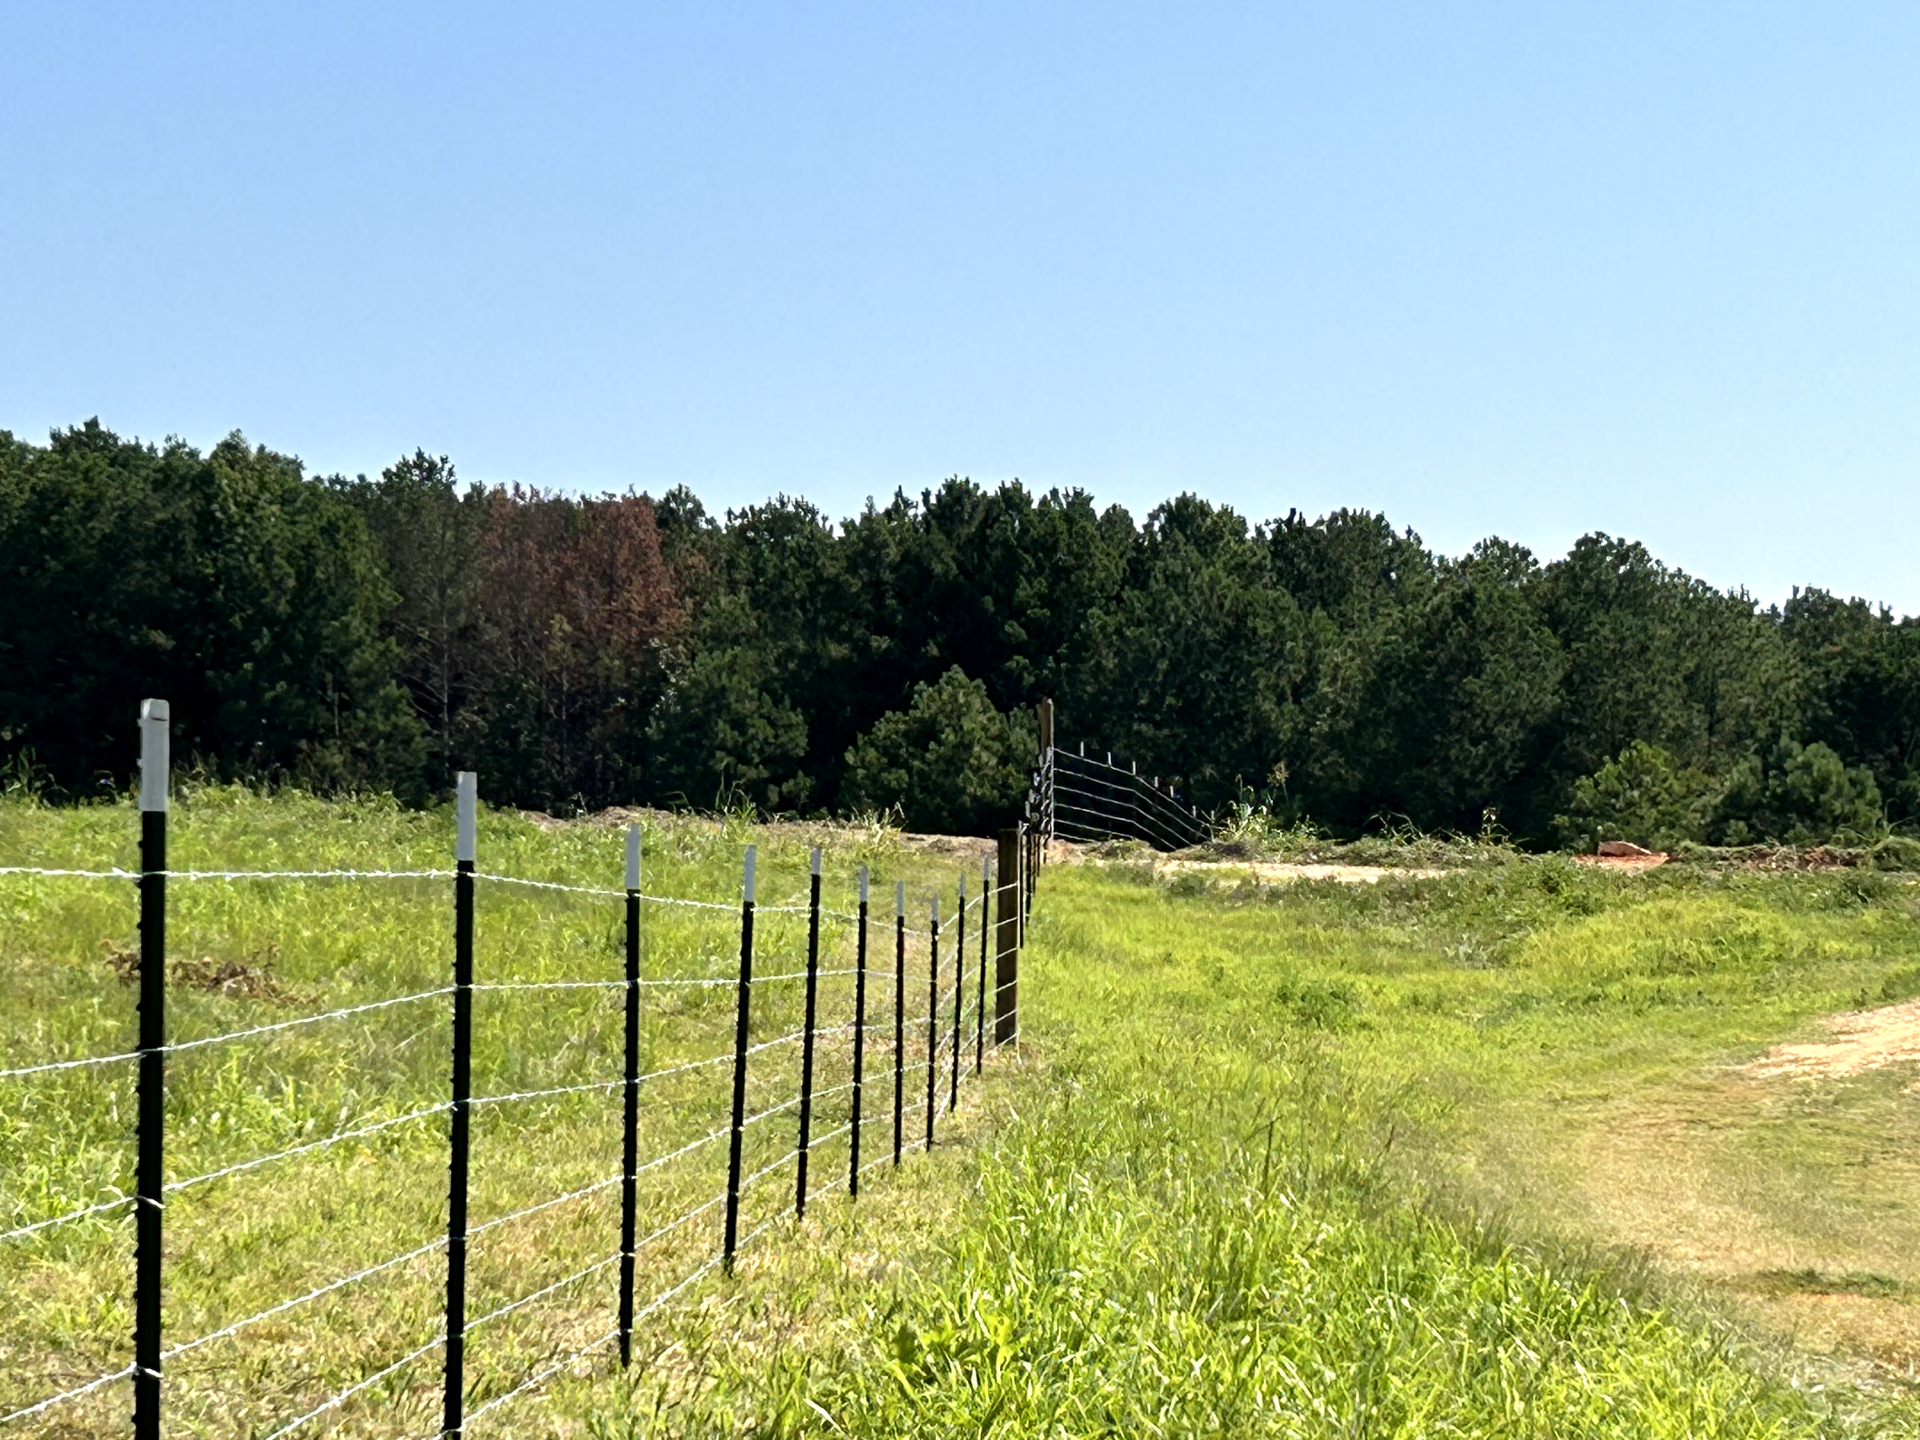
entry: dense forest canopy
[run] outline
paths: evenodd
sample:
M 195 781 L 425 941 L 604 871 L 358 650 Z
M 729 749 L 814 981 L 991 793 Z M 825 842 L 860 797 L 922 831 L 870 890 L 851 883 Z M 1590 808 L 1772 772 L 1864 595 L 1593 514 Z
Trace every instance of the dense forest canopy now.
M 902 805 L 910 824 L 980 831 L 1014 808 L 1033 754 L 1032 704 L 1054 698 L 1061 741 L 1132 758 L 1208 810 L 1251 792 L 1339 834 L 1404 820 L 1426 829 L 1478 830 L 1491 821 L 1531 844 L 1581 843 L 1623 828 L 1647 843 L 1868 835 L 1920 819 L 1920 622 L 1811 589 L 1769 609 L 1668 568 L 1636 543 L 1593 533 L 1550 563 L 1497 538 L 1450 558 L 1361 510 L 1251 524 L 1230 509 L 1182 494 L 1139 520 L 1086 494 L 952 480 L 838 522 L 790 496 L 714 517 L 689 490 L 587 497 L 461 483 L 448 459 L 416 452 L 375 478 L 307 477 L 298 461 L 231 436 L 209 451 L 124 440 L 91 421 L 35 445 L 0 431 L 0 747 L 15 781 L 78 797 L 129 783 L 137 700 L 155 694 L 172 700 L 177 751 L 214 774 L 383 791 L 426 803 L 471 767 L 493 801 L 559 812 L 623 803 L 736 805 L 803 814 Z

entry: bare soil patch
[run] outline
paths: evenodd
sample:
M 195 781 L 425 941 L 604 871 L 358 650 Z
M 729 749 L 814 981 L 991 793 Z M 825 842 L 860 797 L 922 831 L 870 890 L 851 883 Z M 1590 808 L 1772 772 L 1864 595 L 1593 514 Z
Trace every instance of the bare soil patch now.
M 1920 998 L 1876 1009 L 1835 1015 L 1825 1022 L 1834 1034 L 1830 1041 L 1780 1043 L 1760 1059 L 1740 1068 L 1744 1074 L 1764 1078 L 1822 1079 L 1851 1076 L 1898 1064 L 1920 1062 Z
M 1117 859 L 1148 860 L 1156 877 L 1185 873 L 1248 877 L 1271 882 L 1288 882 L 1296 880 L 1331 880 L 1341 883 L 1374 884 L 1387 877 L 1434 878 L 1449 873 L 1443 868 L 1363 865 L 1358 864 L 1267 861 L 1248 858 L 1202 859 L 1165 857 L 1130 842 L 1095 844 L 1085 844 L 1056 840 L 1048 843 L 1048 863 L 1085 864 Z
M 1643 854 L 1633 855 L 1579 854 L 1574 856 L 1575 862 L 1584 865 L 1626 871 L 1644 871 L 1667 863 L 1669 856 L 1661 852 L 1648 852 Z
M 1188 872 L 1224 874 L 1238 873 L 1249 874 L 1262 881 L 1327 880 L 1351 884 L 1375 884 L 1387 877 L 1416 878 L 1436 878 L 1448 873 L 1445 869 L 1426 867 L 1390 867 L 1332 863 L 1301 863 L 1241 860 L 1231 861 L 1175 860 L 1155 861 L 1155 875 Z

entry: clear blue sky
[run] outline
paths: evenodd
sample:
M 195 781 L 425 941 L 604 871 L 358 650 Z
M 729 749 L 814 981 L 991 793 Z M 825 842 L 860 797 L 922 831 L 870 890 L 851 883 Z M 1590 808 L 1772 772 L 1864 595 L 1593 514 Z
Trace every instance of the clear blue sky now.
M 31 438 L 94 414 L 123 433 L 209 444 L 234 427 L 323 471 L 373 471 L 416 446 L 451 454 L 465 476 L 581 490 L 688 483 L 715 508 L 800 492 L 834 513 L 953 474 L 1087 488 L 1136 512 L 1191 489 L 1253 516 L 1364 505 L 1453 552 L 1495 532 L 1553 555 L 1590 528 L 1641 538 L 1671 563 L 1774 601 L 1802 582 L 1920 607 L 1920 8 L 1885 5 L 592 5 L 99 5 L 12 0 L 0 40 L 0 426 Z

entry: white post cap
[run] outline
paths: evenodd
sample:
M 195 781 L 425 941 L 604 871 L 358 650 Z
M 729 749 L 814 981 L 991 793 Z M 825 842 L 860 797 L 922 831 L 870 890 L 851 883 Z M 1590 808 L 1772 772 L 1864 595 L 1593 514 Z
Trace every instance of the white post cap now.
M 753 844 L 745 846 L 743 874 L 743 898 L 748 903 L 755 902 L 756 880 L 757 846 Z
M 140 707 L 140 768 L 139 809 L 144 812 L 166 812 L 169 806 L 170 736 L 170 706 L 165 699 L 145 699 Z
M 457 837 L 456 861 L 473 863 L 477 856 L 477 776 L 475 772 L 461 770 L 456 776 Z
M 626 836 L 626 889 L 636 891 L 641 888 L 641 826 L 637 823 L 631 823 L 628 828 Z
M 810 874 L 818 877 L 822 872 L 822 851 L 820 847 L 816 846 L 811 849 L 810 866 Z

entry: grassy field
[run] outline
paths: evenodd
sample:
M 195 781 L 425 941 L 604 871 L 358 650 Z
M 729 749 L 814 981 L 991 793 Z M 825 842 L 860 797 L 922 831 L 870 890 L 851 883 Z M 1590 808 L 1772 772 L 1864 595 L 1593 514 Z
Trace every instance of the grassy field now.
M 1258 882 L 1123 863 L 1047 870 L 1022 980 L 1022 1052 L 991 1065 L 936 1148 L 850 1202 L 835 1195 L 763 1234 L 731 1279 L 709 1274 L 648 1322 L 635 1368 L 584 1366 L 485 1421 L 502 1434 L 677 1435 L 1879 1436 L 1920 1433 L 1913 1389 L 1920 1183 L 1912 1168 L 1910 1066 L 1810 1081 L 1742 1069 L 1778 1041 L 1818 1035 L 1820 1018 L 1920 992 L 1920 892 L 1881 874 L 1763 875 L 1682 867 L 1618 876 L 1546 857 L 1370 886 Z M 168 1325 L 186 1335 L 431 1237 L 443 1211 L 442 1156 L 433 1123 L 213 1186 L 180 1218 Z M 441 981 L 447 922 L 435 894 L 371 903 L 357 887 L 350 911 L 336 891 L 207 891 L 178 941 L 184 961 L 237 959 L 270 976 L 279 993 L 182 997 L 181 1036 Z M 180 1076 L 178 1174 L 438 1098 L 445 1024 L 381 1011 L 252 1064 L 221 1058 Z M 432 1253 L 399 1275 L 181 1358 L 180 1431 L 245 1436 L 431 1336 L 440 1270 Z M 4 1060 L 124 1045 L 131 1009 L 109 952 L 130 942 L 130 897 L 14 882 L 0 901 Z M 124 1360 L 124 1235 L 103 1224 L 1 1257 L 0 1375 L 8 1398 Z M 186 864 L 445 863 L 445 818 L 213 792 L 181 810 Z M 6 1213 L 31 1217 L 125 1182 L 126 1091 L 63 1076 L 28 1103 L 2 1090 Z M 617 1147 L 607 1106 L 593 1097 L 502 1110 L 477 1126 L 475 1219 L 612 1174 Z M 535 1088 L 599 1077 L 616 1027 L 604 1001 L 499 995 L 525 1008 L 497 1027 L 483 1087 Z M 616 935 L 604 906 L 495 890 L 482 934 L 514 937 L 481 962 L 518 977 L 616 971 Z M 603 1195 L 501 1229 L 475 1308 L 530 1291 L 606 1253 L 613 1206 Z M 509 1316 L 475 1345 L 481 1399 L 605 1328 L 611 1282 L 605 1274 Z M 618 832 L 491 816 L 482 830 L 482 868 L 617 884 Z M 131 863 L 126 811 L 8 811 L 0 863 Z M 731 885 L 743 827 L 656 821 L 648 888 L 692 895 Z M 429 1435 L 437 1365 L 425 1360 L 356 1403 L 339 1433 Z M 875 837 L 840 836 L 829 868 L 841 888 L 860 854 L 945 889 L 960 861 Z M 652 940 L 679 970 L 726 969 L 725 933 L 688 920 Z M 709 1048 L 724 1016 L 650 1009 L 656 1055 Z M 713 1101 L 663 1090 L 649 1147 L 696 1135 Z M 647 1204 L 662 1216 L 710 1192 L 713 1161 L 664 1177 Z M 799 891 L 807 835 L 765 835 L 783 896 Z M 692 1242 L 655 1254 L 649 1275 L 665 1284 L 701 1252 Z

